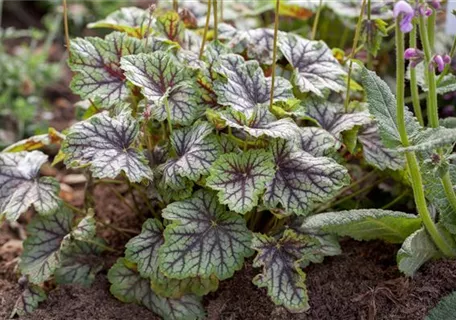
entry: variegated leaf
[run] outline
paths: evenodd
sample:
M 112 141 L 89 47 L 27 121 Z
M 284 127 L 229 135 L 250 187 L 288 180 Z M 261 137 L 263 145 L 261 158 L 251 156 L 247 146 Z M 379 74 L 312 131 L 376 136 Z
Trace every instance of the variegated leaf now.
M 10 221 L 14 221 L 32 205 L 40 214 L 47 215 L 52 213 L 58 208 L 59 202 L 58 194 L 59 190 L 59 184 L 54 178 L 48 177 L 39 177 L 39 171 L 42 165 L 47 161 L 48 157 L 40 151 L 34 151 L 30 152 L 6 153 L 0 153 L 0 218 L 5 217 Z
M 315 157 L 301 150 L 293 150 L 293 146 L 283 140 L 277 140 L 272 144 L 271 149 L 275 159 L 276 169 L 276 173 L 274 179 L 267 184 L 267 188 L 263 198 L 266 206 L 270 208 L 275 208 L 280 205 L 288 212 L 293 212 L 297 214 L 306 214 L 312 209 L 315 202 L 322 202 L 330 198 L 342 187 L 349 182 L 349 177 L 346 169 L 330 158 L 322 157 Z
M 77 38 L 71 41 L 69 66 L 76 73 L 73 79 L 71 85 L 72 90 L 84 99 L 90 98 L 98 100 L 101 106 L 108 108 L 114 105 L 117 105 L 128 98 L 129 91 L 124 73 L 120 66 L 121 57 L 128 55 L 137 54 L 145 50 L 141 41 L 119 32 L 115 32 L 106 36 L 105 39 L 91 37 L 81 38 Z
M 293 76 L 293 84 L 302 92 L 311 92 L 319 96 L 324 96 L 324 92 L 330 90 L 338 92 L 345 90 L 344 76 L 345 72 L 341 66 L 333 56 L 331 51 L 325 43 L 321 41 L 311 41 L 294 34 L 288 34 L 279 38 L 279 43 L 278 48 L 294 69 Z
M 394 170 L 405 169 L 405 156 L 396 150 L 385 147 L 380 137 L 378 126 L 373 122 L 362 127 L 358 133 L 358 139 L 363 148 L 364 159 L 370 164 L 381 170 L 389 169 Z
M 198 103 L 201 95 L 195 83 L 192 79 L 189 70 L 183 65 L 169 52 L 156 51 L 150 54 L 141 54 L 133 55 L 122 58 L 121 65 L 129 81 L 141 88 L 144 95 L 152 105 L 152 114 L 157 120 L 162 121 L 166 119 L 176 124 L 190 124 L 202 111 Z M 167 109 L 169 107 L 169 120 Z
M 68 133 L 62 149 L 66 155 L 65 164 L 70 167 L 77 167 L 89 165 L 93 176 L 97 178 L 115 178 L 123 171 L 131 182 L 139 182 L 144 179 L 153 180 L 152 172 L 145 157 L 135 146 L 136 140 L 139 134 L 139 125 L 131 116 L 126 113 L 122 113 L 118 116 L 114 118 L 109 117 L 107 113 L 102 113 L 94 116 L 85 121 L 80 122 L 71 127 Z
M 243 112 L 231 109 L 221 113 L 221 118 L 226 121 L 226 125 L 233 128 L 239 129 L 254 137 L 268 136 L 274 138 L 281 138 L 289 140 L 295 138 L 299 133 L 300 129 L 294 121 L 289 118 L 277 119 L 267 108 L 259 106 L 255 106 L 249 118 Z
M 356 111 L 350 112 L 345 112 L 343 105 L 320 99 L 310 99 L 306 101 L 307 113 L 310 117 L 316 120 L 321 127 L 331 133 L 337 140 L 341 141 L 341 133 L 349 130 L 355 127 L 365 125 L 371 122 L 371 118 L 369 112 L 365 111 L 357 112 Z
M 219 199 L 222 204 L 227 204 L 230 210 L 243 214 L 254 208 L 258 203 L 260 195 L 264 192 L 266 183 L 272 180 L 275 172 L 273 158 L 271 153 L 261 150 L 250 150 L 241 154 L 231 153 L 222 155 L 215 161 L 210 170 L 211 174 L 206 181 L 206 185 L 211 188 L 219 191 L 218 194 Z
M 147 26 L 149 18 L 148 12 L 142 9 L 134 7 L 125 7 L 118 10 L 110 14 L 104 19 L 91 23 L 87 26 L 90 28 L 107 28 L 114 29 L 119 31 L 126 32 L 132 35 L 141 35 L 140 29 Z
M 196 122 L 193 126 L 173 131 L 171 138 L 171 144 L 176 157 L 169 160 L 158 168 L 164 172 L 163 180 L 166 185 L 178 188 L 182 187 L 185 183 L 185 178 L 195 181 L 199 179 L 201 175 L 207 174 L 211 165 L 217 158 L 220 148 L 215 136 L 211 135 L 212 129 L 210 125 L 206 122 Z
M 115 297 L 123 302 L 130 303 L 134 303 L 142 305 L 154 312 L 165 320 L 190 320 L 203 319 L 205 315 L 204 310 L 201 304 L 201 299 L 193 295 L 186 295 L 178 299 L 164 298 L 154 293 L 151 288 L 149 280 L 140 276 L 135 270 L 135 265 L 124 258 L 120 258 L 116 263 L 109 271 L 108 278 L 112 285 L 110 291 Z
M 46 300 L 47 296 L 44 290 L 39 286 L 28 283 L 15 303 L 14 308 L 9 318 L 13 318 L 17 315 L 20 316 L 24 316 L 31 313 L 38 307 L 39 303 Z
M 27 227 L 28 237 L 24 242 L 24 250 L 21 256 L 21 260 L 19 265 L 21 272 L 29 277 L 30 282 L 38 284 L 48 279 L 53 274 L 59 263 L 60 259 L 60 250 L 61 244 L 65 236 L 71 232 L 73 215 L 68 209 L 62 208 L 54 214 L 49 216 L 36 216 Z
M 337 149 L 341 145 L 329 132 L 324 129 L 316 127 L 305 127 L 299 129 L 299 136 L 295 140 L 297 147 L 302 150 L 316 157 L 326 156 Z
M 302 270 L 301 262 L 307 256 L 311 255 L 317 244 L 308 237 L 298 234 L 289 228 L 283 235 L 282 238 L 278 239 L 261 234 L 255 234 L 252 243 L 252 248 L 259 252 L 253 262 L 253 267 L 263 267 L 263 271 L 253 279 L 254 284 L 260 287 L 266 287 L 268 290 L 268 294 L 276 305 L 282 305 L 291 311 L 296 312 L 303 312 L 309 309 L 307 290 L 305 284 L 305 274 Z
M 172 278 L 183 279 L 189 277 L 199 277 L 208 278 L 213 274 L 220 280 L 229 278 L 242 267 L 245 258 L 251 254 L 250 243 L 252 235 L 246 226 L 245 221 L 242 217 L 232 212 L 226 212 L 224 206 L 219 204 L 215 193 L 203 190 L 199 190 L 189 199 L 168 205 L 162 212 L 164 218 L 173 221 L 165 230 L 165 242 L 160 251 L 160 270 L 166 275 Z
M 241 56 L 234 54 L 227 54 L 220 57 L 220 65 L 215 70 L 225 78 L 216 80 L 214 85 L 214 89 L 218 97 L 219 104 L 229 106 L 236 110 L 243 112 L 249 116 L 257 105 L 268 106 L 270 100 L 271 82 L 271 78 L 266 78 L 257 61 L 245 61 Z M 274 94 L 273 101 L 283 101 L 292 98 L 291 85 L 286 79 L 280 77 L 276 77 L 274 87 Z

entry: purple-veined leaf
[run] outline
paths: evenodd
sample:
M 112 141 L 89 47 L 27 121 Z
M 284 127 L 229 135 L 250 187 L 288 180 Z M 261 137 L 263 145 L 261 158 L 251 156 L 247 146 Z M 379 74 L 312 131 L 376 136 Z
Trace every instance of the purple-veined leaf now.
M 345 72 L 333 55 L 331 51 L 325 43 L 321 41 L 312 41 L 305 39 L 293 34 L 288 34 L 279 38 L 279 43 L 278 47 L 294 69 L 292 81 L 301 92 L 310 92 L 322 97 L 325 91 L 331 90 L 338 92 L 345 90 L 345 84 L 344 80 Z
M 246 226 L 245 221 L 242 217 L 232 212 L 227 212 L 224 206 L 218 203 L 216 193 L 204 190 L 199 190 L 189 199 L 168 205 L 162 212 L 164 218 L 173 221 L 165 230 L 165 243 L 160 249 L 159 259 L 160 263 L 160 270 L 166 275 L 172 278 L 181 279 L 189 277 L 198 277 L 208 278 L 214 275 L 221 280 L 229 278 L 242 267 L 245 258 L 252 253 L 249 247 L 252 237 L 251 233 Z
M 295 140 L 295 142 L 298 148 L 316 157 L 326 156 L 337 149 L 340 144 L 329 132 L 324 129 L 316 127 L 304 127 L 300 129 L 300 133 Z
M 210 175 L 206 181 L 206 185 L 211 188 L 218 191 L 218 195 L 219 199 L 222 204 L 227 204 L 230 210 L 244 214 L 254 208 L 258 203 L 260 195 L 264 192 L 266 183 L 272 180 L 275 174 L 272 153 L 261 150 L 250 150 L 240 154 L 232 153 L 222 155 L 215 161 L 210 170 Z
M 219 26 L 219 39 L 222 40 L 227 41 L 226 45 L 231 48 L 232 48 L 235 53 L 243 53 L 246 49 L 248 58 L 256 60 L 262 64 L 271 65 L 273 62 L 273 49 L 274 29 L 262 28 L 247 30 L 239 30 L 228 24 L 223 24 Z M 280 59 L 280 51 L 277 57 L 277 59 Z
M 141 88 L 144 95 L 152 105 L 152 114 L 157 120 L 162 121 L 168 118 L 166 106 L 168 104 L 170 116 L 169 122 L 180 124 L 190 124 L 202 111 L 198 103 L 201 94 L 196 86 L 196 82 L 192 81 L 189 70 L 183 65 L 169 52 L 164 52 L 158 51 L 150 54 L 141 54 L 129 56 L 122 58 L 121 65 L 129 81 Z
M 315 202 L 322 202 L 330 198 L 342 187 L 349 182 L 349 176 L 346 169 L 330 158 L 322 157 L 315 157 L 306 152 L 299 150 L 294 150 L 293 146 L 283 140 L 278 139 L 272 144 L 271 148 L 275 159 L 276 171 L 274 179 L 268 183 L 263 199 L 266 206 L 270 208 L 276 208 L 279 204 L 288 212 L 293 212 L 297 214 L 306 214 L 312 209 Z
M 156 28 L 159 34 L 163 35 L 167 39 L 177 43 L 182 44 L 184 40 L 185 36 L 185 27 L 183 23 L 180 18 L 178 13 L 174 11 L 169 11 L 164 14 L 159 16 L 156 21 Z
M 87 287 L 89 287 L 93 282 L 97 273 L 103 269 L 103 258 L 99 257 L 103 250 L 101 246 L 105 245 L 103 239 L 92 238 L 90 242 L 75 240 L 63 245 L 60 252 L 59 259 L 59 265 L 55 272 L 55 279 L 58 284 L 78 284 Z
M 151 285 L 154 292 L 163 296 L 168 297 L 177 298 L 189 293 L 193 293 L 201 296 L 217 289 L 218 285 L 218 280 L 214 277 L 206 279 L 198 277 L 182 279 L 183 280 L 166 278 L 159 270 L 158 253 L 160 248 L 164 242 L 163 231 L 163 226 L 157 219 L 148 219 L 143 225 L 141 233 L 129 241 L 126 246 L 125 256 L 127 260 L 137 264 L 137 269 L 142 278 L 151 278 Z
M 270 101 L 271 77 L 266 78 L 257 61 L 245 61 L 241 56 L 234 54 L 227 54 L 220 57 L 220 64 L 216 69 L 218 73 L 224 77 L 223 79 L 219 78 L 214 85 L 214 89 L 218 97 L 219 104 L 229 106 L 236 110 L 243 112 L 250 115 L 257 105 L 268 106 Z M 283 101 L 292 98 L 291 85 L 287 80 L 281 77 L 276 77 L 275 81 L 273 101 Z
M 54 272 L 58 266 L 60 259 L 60 252 L 61 244 L 65 236 L 71 232 L 73 215 L 71 211 L 65 208 L 60 208 L 55 214 L 48 216 L 36 216 L 27 227 L 28 237 L 24 242 L 24 250 L 21 256 L 21 260 L 19 266 L 21 272 L 29 277 L 30 282 L 38 284 L 48 279 Z
M 98 101 L 103 107 L 107 108 L 120 103 L 129 97 L 129 91 L 124 73 L 120 66 L 121 57 L 128 55 L 137 54 L 144 51 L 144 47 L 142 41 L 119 32 L 115 32 L 106 36 L 105 39 L 91 37 L 83 38 L 77 38 L 71 41 L 70 48 L 71 53 L 69 63 L 72 70 L 76 73 L 71 83 L 72 90 L 84 99 L 90 98 Z
M 54 178 L 48 177 L 39 177 L 39 171 L 41 166 L 47 161 L 48 157 L 40 151 L 34 151 L 30 152 L 6 153 L 0 153 L 0 218 L 5 217 L 10 221 L 16 221 L 21 214 L 25 212 L 32 205 L 40 214 L 45 215 L 51 214 L 58 208 L 59 202 L 58 194 L 60 189 L 58 183 Z
M 386 148 L 381 140 L 378 128 L 376 124 L 373 122 L 361 128 L 358 134 L 358 141 L 362 144 L 364 159 L 370 164 L 382 170 L 384 170 L 388 168 L 394 170 L 399 170 L 405 167 L 405 156 L 394 149 Z
M 219 153 L 220 147 L 215 136 L 211 135 L 212 129 L 210 125 L 206 122 L 196 122 L 193 126 L 173 131 L 171 138 L 171 144 L 176 156 L 158 168 L 163 172 L 163 180 L 166 186 L 174 186 L 175 189 L 181 187 L 185 181 L 185 178 L 195 181 L 199 179 L 201 175 L 207 174 L 212 163 L 216 160 Z
M 12 312 L 9 318 L 13 318 L 17 315 L 20 316 L 24 316 L 31 313 L 38 307 L 39 303 L 45 301 L 47 297 L 45 291 L 39 286 L 27 283 L 24 289 L 21 294 L 18 298 L 15 304 Z
M 310 255 L 314 250 L 316 243 L 309 237 L 297 234 L 294 230 L 289 229 L 284 232 L 282 238 L 278 239 L 261 234 L 255 234 L 252 243 L 252 248 L 259 252 L 253 262 L 253 267 L 263 267 L 263 271 L 252 280 L 259 287 L 266 287 L 268 290 L 268 294 L 277 305 L 282 305 L 292 312 L 304 312 L 309 308 L 307 290 L 305 284 L 305 274 L 302 270 L 301 262 L 305 257 Z
M 93 218 L 94 213 L 92 209 L 89 209 L 89 214 L 85 217 L 79 221 L 79 222 L 73 230 L 72 229 L 71 235 L 71 239 L 82 240 L 91 239 L 95 237 L 96 235 L 96 221 L 94 217 Z
M 178 299 L 164 298 L 154 293 L 150 285 L 150 280 L 142 277 L 135 270 L 135 265 L 124 258 L 120 258 L 116 263 L 109 271 L 108 278 L 112 285 L 110 290 L 113 295 L 122 302 L 139 304 L 144 306 L 166 320 L 190 320 L 203 319 L 205 315 L 204 310 L 201 304 L 201 299 L 194 295 L 185 295 Z
M 310 99 L 306 101 L 307 113 L 311 118 L 315 119 L 322 128 L 329 132 L 339 141 L 341 140 L 341 133 L 349 130 L 357 126 L 361 126 L 369 123 L 372 121 L 369 112 L 365 111 L 358 112 L 354 111 L 350 112 L 345 112 L 343 104 L 334 103 L 320 99 Z
M 89 165 L 93 176 L 96 178 L 115 178 L 123 171 L 131 182 L 139 182 L 144 179 L 152 180 L 153 176 L 152 171 L 148 165 L 145 156 L 135 148 L 135 142 L 139 134 L 139 125 L 132 117 L 125 112 L 120 114 L 115 118 L 110 118 L 106 112 L 96 115 L 85 121 L 80 122 L 71 127 L 68 133 L 62 149 L 66 155 L 65 164 L 70 167 L 77 167 Z
M 255 106 L 249 118 L 243 112 L 232 109 L 221 113 L 221 118 L 226 121 L 226 125 L 233 128 L 239 129 L 254 137 L 268 136 L 274 138 L 281 138 L 290 140 L 299 135 L 300 129 L 294 121 L 290 118 L 277 119 L 265 106 Z
M 126 32 L 131 35 L 142 35 L 141 29 L 148 26 L 149 21 L 149 15 L 147 11 L 139 8 L 133 7 L 126 7 L 113 12 L 104 19 L 88 24 L 88 28 L 105 28 L 114 29 L 122 32 Z

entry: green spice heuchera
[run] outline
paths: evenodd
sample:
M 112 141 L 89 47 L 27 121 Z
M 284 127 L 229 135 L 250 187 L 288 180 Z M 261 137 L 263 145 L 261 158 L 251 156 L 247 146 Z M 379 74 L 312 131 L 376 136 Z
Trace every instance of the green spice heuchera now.
M 423 128 L 403 104 L 404 64 L 401 28 L 416 27 L 416 19 L 397 9 L 398 77 L 397 101 L 386 84 L 371 71 L 363 68 L 360 76 L 368 103 L 353 102 L 344 106 L 347 73 L 324 42 L 307 40 L 295 34 L 262 29 L 243 31 L 220 22 L 216 40 L 204 42 L 199 34 L 187 27 L 178 12 L 124 8 L 90 27 L 116 29 L 104 38 L 90 37 L 71 40 L 69 65 L 74 72 L 71 88 L 90 104 L 83 118 L 64 133 L 61 151 L 54 162 L 63 160 L 67 168 L 83 168 L 88 177 L 86 207 L 77 209 L 58 197 L 59 185 L 54 178 L 40 177 L 39 169 L 48 159 L 42 152 L 30 149 L 30 140 L 20 142 L 7 152 L 0 153 L 0 218 L 14 221 L 32 205 L 37 213 L 29 227 L 20 266 L 24 291 L 13 312 L 19 314 L 30 312 L 46 297 L 39 284 L 52 278 L 58 283 L 77 283 L 88 287 L 104 265 L 100 255 L 112 249 L 96 233 L 97 220 L 90 201 L 91 185 L 98 182 L 126 184 L 141 196 L 147 210 L 141 232 L 126 244 L 124 257 L 118 259 L 108 272 L 112 295 L 124 302 L 141 304 L 165 319 L 202 319 L 205 313 L 201 303 L 203 296 L 217 289 L 220 281 L 230 278 L 253 256 L 253 267 L 260 268 L 252 283 L 265 288 L 273 301 L 293 312 L 303 312 L 309 308 L 303 268 L 340 252 L 337 235 L 363 240 L 378 238 L 403 245 L 398 254 L 399 268 L 410 275 L 425 261 L 440 255 L 455 256 L 456 220 L 451 196 L 456 169 L 449 161 L 448 149 L 456 140 L 456 130 L 442 127 Z M 349 152 L 363 151 L 364 163 L 380 170 L 408 170 L 420 216 L 375 208 L 316 214 L 319 205 L 332 199 L 350 180 L 344 159 L 336 153 L 344 145 Z M 424 73 L 435 82 L 434 66 L 441 61 L 426 54 L 414 67 L 424 64 Z M 436 94 L 436 85 L 423 80 L 423 88 L 430 96 Z M 439 212 L 439 220 L 435 222 L 429 213 L 428 202 Z M 48 137 L 42 137 L 40 146 L 56 141 Z M 281 73 L 271 77 L 269 73 L 273 64 Z

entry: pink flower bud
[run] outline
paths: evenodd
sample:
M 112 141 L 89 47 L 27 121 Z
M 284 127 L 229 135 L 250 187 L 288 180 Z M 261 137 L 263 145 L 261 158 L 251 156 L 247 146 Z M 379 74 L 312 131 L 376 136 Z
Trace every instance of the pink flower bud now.
M 405 1 L 401 0 L 396 3 L 393 10 L 393 16 L 397 19 L 400 15 L 402 18 L 400 22 L 400 28 L 402 32 L 406 33 L 410 32 L 413 28 L 412 20 L 414 16 L 414 11 L 412 7 Z
M 434 63 L 440 73 L 441 72 L 444 70 L 445 64 L 443 59 L 441 55 L 435 55 L 433 59 Z M 430 66 L 431 67 L 432 67 L 431 63 Z
M 432 0 L 430 3 L 433 8 L 437 10 L 440 9 L 441 6 L 440 1 L 441 0 Z
M 443 60 L 445 64 L 450 64 L 451 62 L 451 57 L 447 54 L 446 53 L 443 57 Z

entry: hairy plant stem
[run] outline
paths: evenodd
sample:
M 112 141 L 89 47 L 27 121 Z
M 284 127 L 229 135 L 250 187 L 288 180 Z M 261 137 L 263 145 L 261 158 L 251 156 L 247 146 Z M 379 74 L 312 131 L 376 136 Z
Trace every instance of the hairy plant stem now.
M 428 37 L 431 50 L 432 51 L 434 51 L 435 43 L 435 29 L 436 15 L 436 11 L 432 8 L 431 7 L 432 13 L 428 18 L 427 25 L 427 27 Z
M 65 0 L 63 0 L 63 10 L 64 28 L 66 45 L 68 52 L 69 57 L 71 57 L 70 44 L 69 30 L 68 23 L 68 12 L 67 1 Z
M 366 0 L 363 0 L 361 8 L 361 11 L 358 20 L 356 28 L 355 35 L 351 51 L 348 59 L 350 60 L 349 65 L 347 84 L 347 90 L 345 99 L 344 104 L 345 111 L 347 112 L 350 98 L 350 94 L 351 76 L 353 64 L 353 60 L 357 46 L 357 45 L 359 38 L 362 22 L 363 17 L 366 5 Z
M 275 15 L 274 29 L 273 48 L 273 62 L 271 72 L 271 82 L 270 99 L 269 110 L 272 110 L 274 94 L 275 82 L 276 61 L 277 57 L 277 40 L 278 36 L 279 16 L 280 0 L 276 0 Z
M 451 257 L 455 256 L 455 253 L 451 246 L 437 228 L 429 212 L 426 201 L 424 192 L 423 183 L 417 158 L 414 152 L 406 152 L 407 167 L 410 177 L 416 206 L 425 228 L 439 250 L 445 255 Z M 404 49 L 404 36 L 400 29 L 400 22 L 398 18 L 396 21 L 396 93 L 397 98 L 396 113 L 397 124 L 402 144 L 405 147 L 410 146 L 406 129 L 404 105 Z
M 199 56 L 200 61 L 202 57 L 203 56 L 204 50 L 205 45 L 208 31 L 209 27 L 210 18 L 211 14 L 211 0 L 208 0 L 207 7 L 207 12 L 205 26 L 202 41 Z
M 368 58 L 367 65 L 368 69 L 373 70 L 373 56 L 369 50 L 367 50 L 367 60 Z M 367 0 L 367 19 L 370 24 L 371 21 L 371 0 Z
M 213 12 L 214 26 L 213 30 L 214 36 L 213 35 L 214 40 L 218 40 L 218 5 L 217 0 L 212 0 Z
M 424 122 L 421 107 L 418 88 L 415 68 L 410 68 L 410 88 L 414 112 L 421 126 L 424 126 Z M 414 25 L 414 27 L 410 33 L 410 37 L 409 39 L 411 48 L 417 48 L 416 38 L 417 36 L 416 29 L 416 25 Z
M 321 15 L 322 7 L 322 0 L 319 1 L 319 6 L 317 10 L 317 11 L 313 25 L 312 29 L 311 40 L 315 40 L 317 30 L 320 16 Z

